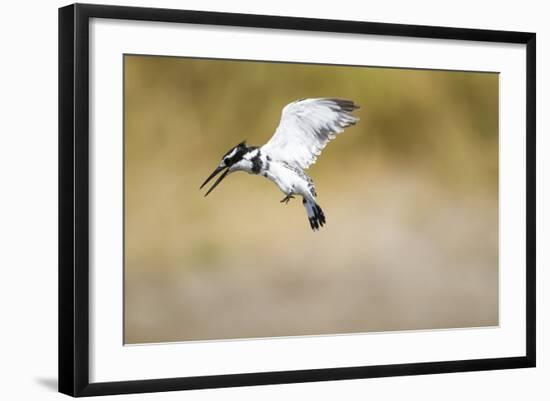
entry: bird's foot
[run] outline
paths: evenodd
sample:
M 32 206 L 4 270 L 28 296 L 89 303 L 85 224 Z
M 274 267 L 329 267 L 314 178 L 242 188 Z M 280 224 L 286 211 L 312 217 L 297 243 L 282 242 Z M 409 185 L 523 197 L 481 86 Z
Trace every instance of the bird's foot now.
M 279 202 L 282 203 L 289 204 L 287 203 L 291 200 L 289 199 L 292 199 L 296 198 L 292 195 L 288 195 Z

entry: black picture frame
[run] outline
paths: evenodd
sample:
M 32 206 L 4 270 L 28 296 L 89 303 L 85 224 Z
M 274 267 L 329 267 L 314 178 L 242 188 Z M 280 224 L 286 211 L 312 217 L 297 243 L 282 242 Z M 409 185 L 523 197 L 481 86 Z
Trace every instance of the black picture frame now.
M 536 53 L 536 33 L 439 27 L 257 15 L 98 5 L 74 4 L 59 9 L 59 356 L 59 391 L 72 396 L 83 396 L 180 390 L 365 378 L 534 367 L 536 362 L 535 272 L 536 210 L 535 189 Z M 526 182 L 527 186 L 526 241 L 526 352 L 524 356 L 489 359 L 442 361 L 403 364 L 237 374 L 112 382 L 89 383 L 89 165 L 89 70 L 89 22 L 91 18 L 151 21 L 213 25 L 394 36 L 526 44 Z

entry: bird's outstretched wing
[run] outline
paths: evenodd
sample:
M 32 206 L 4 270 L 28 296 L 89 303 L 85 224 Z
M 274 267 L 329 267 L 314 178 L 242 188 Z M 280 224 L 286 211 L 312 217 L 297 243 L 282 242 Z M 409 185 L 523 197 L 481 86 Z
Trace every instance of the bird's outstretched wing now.
M 293 102 L 284 107 L 279 125 L 272 137 L 262 148 L 265 153 L 275 160 L 283 161 L 296 166 L 302 169 L 306 169 L 314 163 L 329 141 L 333 139 L 347 127 L 356 123 L 359 119 L 350 113 L 359 107 L 349 100 L 333 98 L 316 98 L 314 99 L 304 99 Z

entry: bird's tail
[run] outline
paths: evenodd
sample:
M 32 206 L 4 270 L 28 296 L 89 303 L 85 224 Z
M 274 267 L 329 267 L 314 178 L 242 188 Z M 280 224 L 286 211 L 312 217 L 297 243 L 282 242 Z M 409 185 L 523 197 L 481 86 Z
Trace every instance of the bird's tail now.
M 321 208 L 318 204 L 313 201 L 304 199 L 303 202 L 304 207 L 305 207 L 312 230 L 315 231 L 322 227 L 326 222 L 325 216 Z

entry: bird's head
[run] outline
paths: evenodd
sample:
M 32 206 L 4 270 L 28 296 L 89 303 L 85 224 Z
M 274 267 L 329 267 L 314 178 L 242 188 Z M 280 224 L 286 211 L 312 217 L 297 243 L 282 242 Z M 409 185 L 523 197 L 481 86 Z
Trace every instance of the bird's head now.
M 238 163 L 242 161 L 245 154 L 249 152 L 250 148 L 247 146 L 245 141 L 243 141 L 226 152 L 221 161 L 214 171 L 210 175 L 203 183 L 200 187 L 201 189 L 220 172 L 224 171 L 206 193 L 205 196 L 206 196 L 229 174 L 237 169 Z

